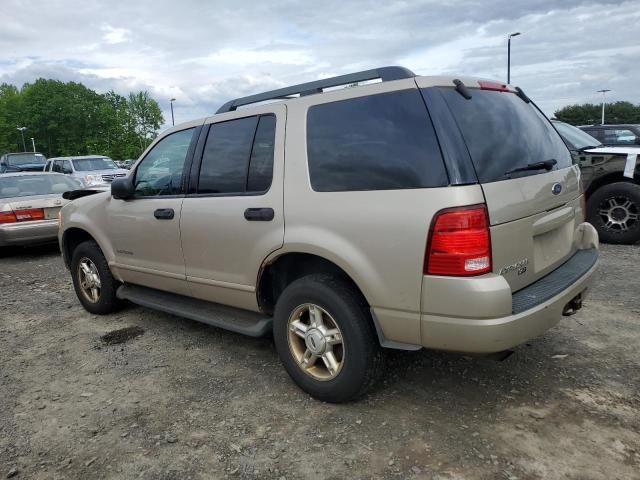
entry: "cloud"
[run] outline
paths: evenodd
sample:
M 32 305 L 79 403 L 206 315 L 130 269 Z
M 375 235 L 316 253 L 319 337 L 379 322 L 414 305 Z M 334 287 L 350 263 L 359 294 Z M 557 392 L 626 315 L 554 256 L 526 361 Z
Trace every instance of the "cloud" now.
M 37 15 L 26 14 L 22 0 L 3 0 L 3 27 L 0 31 L 0 80 L 20 85 L 41 76 L 79 81 L 99 91 L 113 89 L 121 93 L 146 88 L 157 99 L 169 119 L 169 98 L 176 97 L 175 112 L 178 122 L 210 114 L 230 98 L 381 65 L 402 64 L 420 74 L 458 74 L 500 79 L 506 78 L 506 34 L 517 30 L 523 33 L 512 42 L 512 82 L 521 86 L 548 114 L 568 103 L 599 102 L 595 89 L 611 88 L 608 99 L 640 102 L 637 80 L 640 72 L 640 51 L 635 25 L 640 24 L 640 1 L 590 0 L 539 0 L 527 2 L 461 0 L 452 4 L 434 0 L 385 2 L 328 0 L 320 6 L 304 1 L 280 0 L 253 3 L 191 0 L 150 0 L 105 2 L 98 0 L 34 0 L 29 6 Z

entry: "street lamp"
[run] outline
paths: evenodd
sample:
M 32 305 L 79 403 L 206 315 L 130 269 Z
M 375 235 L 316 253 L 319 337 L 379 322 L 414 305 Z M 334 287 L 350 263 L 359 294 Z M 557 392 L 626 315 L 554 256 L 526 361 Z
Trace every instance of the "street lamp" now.
M 170 101 L 171 110 L 172 122 L 172 126 L 176 125 L 175 124 L 174 117 L 173 102 L 177 99 L 173 98 Z
M 24 130 L 25 130 L 28 128 L 23 126 L 24 127 L 17 127 L 17 131 L 18 129 L 20 131 L 23 145 L 23 151 L 26 151 L 26 146 L 24 136 Z
M 605 96 L 606 92 L 610 92 L 612 90 L 608 89 L 602 89 L 597 91 L 597 93 L 602 93 L 602 109 L 601 120 L 601 124 L 604 125 L 605 121 Z
M 36 153 L 35 142 L 33 137 L 31 137 L 32 142 L 33 152 Z
M 517 36 L 521 34 L 520 32 L 516 32 L 508 35 L 508 55 L 507 76 L 507 84 L 510 84 L 510 72 L 511 42 L 511 38 Z

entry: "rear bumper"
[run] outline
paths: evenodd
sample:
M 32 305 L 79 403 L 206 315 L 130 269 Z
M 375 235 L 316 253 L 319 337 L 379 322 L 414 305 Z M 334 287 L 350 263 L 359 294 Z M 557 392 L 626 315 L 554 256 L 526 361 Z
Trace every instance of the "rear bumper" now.
M 56 242 L 58 231 L 58 223 L 56 219 L 48 220 L 0 225 L 0 246 L 12 246 L 29 245 L 41 243 Z
M 549 275 L 513 296 L 513 314 L 498 318 L 482 319 L 474 318 L 453 318 L 423 314 L 421 318 L 422 346 L 435 349 L 475 353 L 494 353 L 511 348 L 544 333 L 559 322 L 567 305 L 579 295 L 582 300 L 586 295 L 597 267 L 597 250 L 593 250 L 593 255 L 585 255 L 581 266 L 587 268 L 575 278 L 570 275 L 577 273 L 576 265 L 562 266 L 555 271 L 560 275 L 565 274 L 561 282 Z M 530 298 L 535 305 L 522 311 L 523 299 Z M 568 271 L 573 268 L 573 273 Z

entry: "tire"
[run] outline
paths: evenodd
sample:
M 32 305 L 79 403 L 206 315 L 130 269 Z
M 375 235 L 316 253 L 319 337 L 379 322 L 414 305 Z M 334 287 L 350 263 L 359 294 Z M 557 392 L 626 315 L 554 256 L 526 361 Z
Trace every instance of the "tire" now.
M 276 348 L 285 369 L 296 384 L 303 390 L 317 399 L 332 403 L 343 403 L 358 398 L 371 388 L 383 370 L 383 357 L 367 303 L 356 289 L 347 281 L 325 274 L 313 274 L 294 281 L 284 290 L 276 304 L 273 329 Z M 319 311 L 324 332 L 335 332 L 316 340 L 319 328 L 315 328 L 312 323 Z M 305 368 L 301 365 L 301 359 L 309 352 L 313 366 Z M 318 350 L 318 356 L 310 355 L 311 349 L 319 345 L 327 347 L 324 354 Z M 329 348 L 334 362 L 329 361 Z M 302 329 L 307 328 L 304 339 Z M 340 341 L 334 345 L 328 344 Z M 332 372 L 329 365 L 334 367 Z
M 121 304 L 115 293 L 120 283 L 114 279 L 106 260 L 101 250 L 95 241 L 84 241 L 72 252 L 71 269 L 72 280 L 76 294 L 80 302 L 87 311 L 94 314 L 105 315 L 116 311 Z M 94 290 L 88 285 L 96 285 L 94 275 L 98 276 L 99 284 L 96 296 L 86 290 Z M 86 271 L 81 265 L 90 268 L 90 276 L 83 275 L 81 271 Z
M 640 241 L 640 185 L 629 182 L 617 182 L 602 186 L 589 197 L 587 204 L 587 219 L 597 229 L 601 242 L 616 244 L 632 244 Z

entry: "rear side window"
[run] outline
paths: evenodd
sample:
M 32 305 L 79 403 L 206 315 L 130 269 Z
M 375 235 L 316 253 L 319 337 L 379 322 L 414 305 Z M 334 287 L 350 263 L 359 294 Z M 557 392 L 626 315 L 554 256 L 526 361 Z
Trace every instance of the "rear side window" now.
M 259 117 L 255 116 L 213 124 L 210 128 L 204 150 L 200 169 L 198 185 L 198 193 L 205 194 L 229 194 L 249 192 L 259 192 L 267 190 L 271 184 L 273 165 L 276 118 L 272 114 Z
M 382 190 L 436 187 L 448 185 L 448 179 L 434 130 L 420 94 L 417 90 L 405 90 L 334 102 L 310 107 L 307 119 L 307 138 L 308 160 L 311 186 L 316 191 Z
M 471 90 L 472 98 L 467 100 L 452 88 L 442 87 L 440 90 L 460 129 L 468 149 L 480 183 L 487 183 L 511 178 L 515 176 L 533 175 L 547 172 L 543 169 L 524 171 L 511 174 L 506 172 L 534 163 L 552 159 L 558 161 L 553 169 L 562 169 L 572 165 L 572 158 L 564 142 L 550 123 L 537 109 L 532 103 L 527 103 L 515 94 L 511 93 L 476 89 Z

